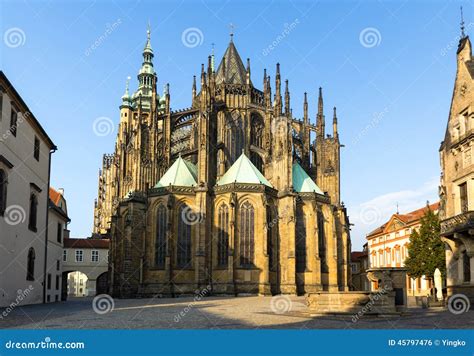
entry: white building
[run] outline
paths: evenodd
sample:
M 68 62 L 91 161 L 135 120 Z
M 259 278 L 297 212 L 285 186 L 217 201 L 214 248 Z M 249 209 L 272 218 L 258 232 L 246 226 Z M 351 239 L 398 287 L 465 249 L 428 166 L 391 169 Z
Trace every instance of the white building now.
M 28 289 L 27 297 L 22 298 L 21 304 L 41 303 L 45 301 L 45 291 L 46 285 L 45 264 L 48 212 L 48 196 L 50 177 L 50 168 L 51 154 L 57 149 L 54 144 L 5 75 L 0 70 L 0 261 L 0 306 L 17 305 L 19 294 Z
M 69 231 L 66 226 L 70 221 L 67 212 L 67 204 L 64 196 L 64 192 L 61 188 L 58 192 L 54 188 L 49 188 L 49 208 L 47 253 L 46 290 L 46 302 L 54 302 L 66 299 L 62 295 L 63 276 L 62 275 L 63 243 L 64 239 L 69 237 Z
M 87 291 L 85 295 L 92 296 L 99 294 L 107 293 L 108 289 L 108 264 L 109 240 L 100 238 L 66 238 L 64 241 L 63 270 L 64 275 L 68 274 L 68 295 L 75 294 L 81 295 L 79 286 L 77 281 L 83 280 L 78 275 L 71 273 L 78 271 L 86 275 L 86 284 L 82 292 Z

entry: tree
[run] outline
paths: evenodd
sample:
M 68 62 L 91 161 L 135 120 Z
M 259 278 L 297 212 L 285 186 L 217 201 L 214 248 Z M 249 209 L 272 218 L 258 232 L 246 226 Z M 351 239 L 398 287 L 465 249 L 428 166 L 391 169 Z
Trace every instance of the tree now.
M 424 276 L 427 278 L 432 279 L 436 268 L 438 267 L 444 277 L 445 275 L 446 266 L 445 261 L 445 246 L 440 237 L 440 223 L 438 215 L 428 208 L 424 215 L 420 220 L 421 224 L 419 230 L 413 230 L 408 247 L 408 256 L 405 261 L 405 265 L 408 269 L 408 275 L 414 278 L 418 278 Z

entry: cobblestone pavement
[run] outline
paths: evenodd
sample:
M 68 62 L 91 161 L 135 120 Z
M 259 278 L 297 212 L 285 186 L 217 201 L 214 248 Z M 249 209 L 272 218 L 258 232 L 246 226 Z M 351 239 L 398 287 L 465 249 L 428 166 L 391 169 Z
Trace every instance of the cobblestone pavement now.
M 114 309 L 104 314 L 98 314 L 110 310 L 107 299 L 97 303 L 94 311 L 92 298 L 76 298 L 65 302 L 17 307 L 7 314 L 8 310 L 0 310 L 0 328 L 51 329 L 61 328 L 108 329 L 135 329 L 152 328 L 159 329 L 182 328 L 205 329 L 236 329 L 245 328 L 249 329 L 268 328 L 316 329 L 331 328 L 349 329 L 386 328 L 425 328 L 429 329 L 440 328 L 474 328 L 474 311 L 470 311 L 457 316 L 442 308 L 424 309 L 415 308 L 400 316 L 384 317 L 364 317 L 356 322 L 352 322 L 352 316 L 335 316 L 313 317 L 309 315 L 303 297 L 290 297 L 284 296 L 268 297 L 250 296 L 252 297 L 208 297 L 196 302 L 193 297 L 152 299 L 114 299 Z

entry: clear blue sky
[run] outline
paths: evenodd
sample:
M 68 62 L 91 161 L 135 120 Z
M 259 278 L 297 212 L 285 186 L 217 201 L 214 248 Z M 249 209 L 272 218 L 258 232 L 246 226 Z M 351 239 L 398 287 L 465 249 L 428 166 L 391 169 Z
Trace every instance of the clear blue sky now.
M 126 76 L 132 76 L 131 89 L 136 89 L 136 75 L 142 61 L 141 52 L 145 43 L 147 22 L 151 21 L 152 39 L 159 90 L 169 81 L 173 109 L 190 106 L 192 78 L 211 51 L 211 44 L 215 43 L 216 63 L 220 60 L 229 40 L 229 23 L 235 24 L 235 43 L 243 59 L 250 57 L 253 83 L 260 88 L 265 66 L 274 79 L 275 64 L 280 61 L 283 78 L 289 78 L 294 116 L 301 116 L 303 93 L 308 91 L 311 120 L 315 117 L 317 87 L 323 86 L 326 117 L 330 121 L 333 105 L 338 107 L 341 142 L 346 144 L 342 151 L 342 198 L 348 208 L 354 226 L 352 236 L 354 249 L 361 248 L 365 234 L 395 211 L 398 201 L 400 212 L 406 212 L 436 198 L 439 175 L 438 149 L 445 130 L 455 73 L 455 56 L 459 33 L 459 8 L 462 3 L 468 32 L 474 34 L 474 2 L 444 1 L 369 1 L 365 2 L 295 1 L 175 1 L 171 2 L 123 1 L 26 1 L 2 1 L 1 18 L 1 67 L 59 148 L 53 157 L 52 186 L 64 188 L 72 221 L 70 228 L 73 237 L 89 236 L 92 228 L 93 202 L 97 193 L 97 177 L 103 153 L 113 152 L 116 131 L 104 137 L 96 136 L 91 126 L 98 117 L 108 117 L 118 124 L 120 99 L 124 91 Z M 182 39 L 183 31 L 195 27 L 203 34 L 195 47 L 186 46 Z M 20 45 L 5 39 L 11 28 L 19 28 Z M 291 29 L 278 41 L 278 36 L 292 23 Z M 279 42 L 272 50 L 267 49 L 273 41 Z M 100 45 L 91 48 L 98 39 Z

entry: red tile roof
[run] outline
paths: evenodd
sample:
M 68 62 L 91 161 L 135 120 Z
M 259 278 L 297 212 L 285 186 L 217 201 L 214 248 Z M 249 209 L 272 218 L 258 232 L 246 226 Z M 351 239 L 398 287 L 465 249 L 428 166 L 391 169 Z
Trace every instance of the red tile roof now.
M 58 206 L 61 196 L 61 194 L 53 188 L 51 186 L 49 189 L 49 197 L 52 202 L 57 206 Z
M 362 257 L 368 256 L 366 251 L 353 251 L 355 252 L 351 252 L 351 261 L 356 261 Z
M 438 211 L 440 203 L 436 202 L 437 203 L 430 204 L 428 207 L 426 206 L 410 212 L 406 214 L 393 214 L 388 221 L 371 232 L 367 236 L 367 238 L 371 237 L 371 236 L 379 234 L 383 232 L 387 225 L 392 219 L 394 217 L 398 219 L 407 225 L 409 225 L 421 219 L 429 207 L 430 210 L 434 211 Z
M 88 248 L 107 249 L 109 248 L 109 244 L 110 240 L 108 239 L 85 238 L 65 238 L 64 241 L 64 247 L 67 248 Z

